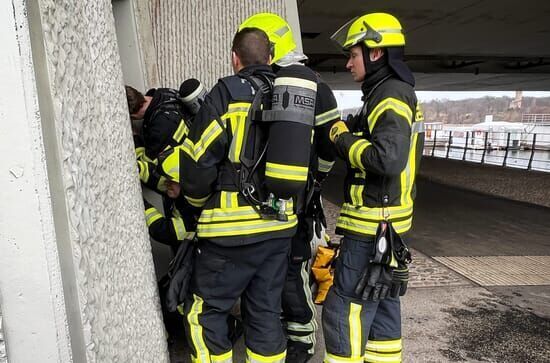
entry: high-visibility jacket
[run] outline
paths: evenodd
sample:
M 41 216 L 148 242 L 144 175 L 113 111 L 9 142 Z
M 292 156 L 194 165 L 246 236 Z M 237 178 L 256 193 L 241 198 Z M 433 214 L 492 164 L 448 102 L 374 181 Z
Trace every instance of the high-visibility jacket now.
M 351 133 L 344 133 L 337 139 L 336 148 L 339 155 L 347 162 L 347 175 L 345 181 L 345 200 L 340 212 L 336 228 L 336 233 L 367 239 L 375 235 L 379 222 L 386 218 L 391 221 L 397 233 L 407 232 L 412 227 L 413 203 L 415 196 L 415 179 L 422 153 L 424 140 L 422 116 L 413 87 L 394 76 L 389 68 L 385 67 L 376 73 L 363 83 L 364 105 L 358 116 L 353 120 Z
M 222 245 L 233 246 L 253 243 L 268 239 L 288 237 L 294 235 L 297 222 L 294 208 L 295 200 L 290 200 L 286 206 L 287 221 L 262 219 L 256 211 L 238 191 L 226 162 L 228 159 L 238 170 L 240 166 L 239 156 L 245 142 L 243 133 L 255 92 L 253 86 L 244 78 L 256 72 L 262 72 L 267 76 L 273 78 L 271 66 L 247 66 L 237 75 L 224 78 L 216 84 L 206 98 L 190 129 L 188 137 L 180 147 L 182 154 L 182 169 L 185 173 L 181 180 L 183 191 L 187 199 L 192 205 L 203 208 L 198 224 L 197 231 L 198 238 L 206 238 Z M 316 120 L 319 134 L 328 134 L 333 121 L 339 117 L 335 102 L 326 101 L 324 105 L 319 105 Z M 330 151 L 319 151 L 318 171 L 328 172 L 335 158 Z M 280 183 L 287 181 L 292 182 L 295 177 L 294 166 L 278 164 Z M 331 150 L 319 141 L 321 150 Z M 292 153 L 293 147 L 289 145 L 287 152 Z M 286 176 L 284 169 L 289 171 Z
M 179 198 L 174 200 L 164 197 L 164 203 L 165 215 L 145 200 L 145 211 L 146 221 L 150 236 L 160 243 L 171 245 L 175 250 L 184 239 L 191 239 L 195 236 L 196 223 L 199 213 L 198 209 L 191 206 L 186 202 L 184 198 Z

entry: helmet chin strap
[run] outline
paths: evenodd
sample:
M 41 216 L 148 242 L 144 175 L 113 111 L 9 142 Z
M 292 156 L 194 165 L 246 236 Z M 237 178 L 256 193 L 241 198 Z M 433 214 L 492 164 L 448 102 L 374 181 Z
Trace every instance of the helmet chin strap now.
M 370 49 L 363 43 L 361 43 L 362 50 L 363 54 L 363 60 L 365 68 L 366 73 L 365 74 L 365 79 L 367 79 L 371 76 L 377 72 L 387 64 L 387 52 L 383 47 L 384 56 L 375 61 L 370 61 Z

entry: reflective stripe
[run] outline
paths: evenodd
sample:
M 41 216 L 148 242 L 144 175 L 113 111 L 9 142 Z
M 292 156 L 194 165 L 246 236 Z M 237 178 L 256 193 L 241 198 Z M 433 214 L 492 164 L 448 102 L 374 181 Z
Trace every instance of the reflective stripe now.
M 413 203 L 412 198 L 412 186 L 413 186 L 416 173 L 416 149 L 417 143 L 418 133 L 412 133 L 411 138 L 408 161 L 406 166 L 404 170 L 400 175 L 401 183 L 401 205 L 409 205 Z
M 379 222 L 370 222 L 364 221 L 357 219 L 352 218 L 341 214 L 338 218 L 336 226 L 345 230 L 348 230 L 363 235 L 376 235 L 376 232 Z M 392 224 L 394 228 L 397 233 L 405 233 L 411 228 L 412 224 L 412 216 L 402 221 L 393 221 Z
M 284 230 L 292 228 L 297 225 L 297 219 L 295 215 L 289 216 L 286 222 L 275 220 L 269 220 L 261 219 L 249 221 L 243 221 L 207 224 L 201 223 L 202 214 L 197 229 L 197 237 L 204 238 L 218 237 L 244 235 Z
M 376 352 L 367 351 L 364 356 L 364 362 L 371 363 L 401 363 L 401 351 L 394 353 L 374 353 Z
M 265 176 L 277 179 L 291 180 L 298 181 L 306 181 L 308 174 L 308 167 L 297 166 L 281 164 L 267 162 L 265 168 Z
M 213 363 L 231 363 L 233 362 L 232 357 L 232 350 L 228 352 L 220 355 L 211 355 L 211 359 Z
M 178 127 L 173 136 L 173 139 L 180 144 L 184 136 L 188 134 L 189 130 L 186 124 L 182 118 Z
M 193 150 L 193 156 L 195 161 L 198 161 L 203 154 L 205 153 L 208 148 L 224 130 L 222 128 L 217 120 L 212 120 L 209 126 L 205 130 L 201 136 L 200 140 L 195 143 Z
M 202 198 L 194 198 L 187 196 L 185 196 L 186 199 L 192 206 L 197 207 L 203 207 L 204 205 L 210 197 L 210 195 L 207 196 Z
M 144 154 L 145 156 L 145 147 L 141 146 L 136 148 L 135 149 L 136 158 L 138 159 L 141 159 Z
M 311 320 L 307 324 L 287 321 L 288 338 L 293 341 L 300 342 L 309 345 L 308 353 L 313 355 L 316 342 L 316 332 L 318 328 L 316 317 L 316 309 L 313 303 L 313 299 L 309 283 L 308 261 L 303 261 L 300 271 L 302 282 L 302 289 L 305 295 L 307 304 L 312 316 Z M 300 332 L 307 333 L 307 335 L 294 335 L 290 332 Z
M 292 322 L 287 322 L 287 330 L 295 332 L 309 332 L 313 330 L 314 326 L 312 322 L 306 323 L 307 324 Z
M 315 82 L 299 78 L 289 77 L 277 77 L 274 82 L 274 86 L 293 86 L 302 88 L 306 88 L 316 92 L 317 90 L 317 83 Z
M 358 168 L 364 170 L 364 167 L 362 163 L 361 158 L 363 152 L 367 147 L 371 145 L 371 143 L 364 139 L 360 139 L 352 144 L 348 152 L 348 156 L 350 164 L 354 168 Z
M 244 113 L 246 117 L 246 115 L 249 111 L 249 109 L 251 105 L 251 103 L 243 102 L 239 102 L 237 103 L 232 103 L 228 105 L 228 113 Z
M 210 362 L 210 355 L 207 347 L 204 340 L 203 332 L 203 328 L 200 324 L 199 319 L 199 315 L 202 313 L 203 301 L 201 297 L 193 294 L 193 298 L 194 300 L 187 318 L 189 324 L 192 343 L 196 353 L 197 353 L 197 362 Z
M 194 151 L 194 145 L 190 138 L 186 138 L 183 142 L 179 147 L 180 149 L 184 151 L 184 153 L 188 155 L 191 159 L 197 161 L 195 160 Z
M 150 175 L 149 172 L 148 163 L 144 161 L 137 161 L 139 173 L 140 180 L 146 183 L 149 179 Z
M 368 122 L 369 129 L 371 133 L 374 128 L 379 117 L 385 112 L 389 110 L 393 111 L 399 115 L 405 118 L 410 125 L 412 122 L 413 113 L 409 106 L 405 103 L 395 98 L 390 97 L 383 100 L 379 103 L 376 106 L 367 118 Z
M 229 117 L 231 128 L 233 135 L 230 146 L 228 156 L 231 162 L 240 162 L 240 156 L 243 145 L 243 141 L 245 130 L 246 116 L 234 115 L 234 114 Z
M 183 240 L 187 237 L 189 233 L 186 230 L 183 220 L 179 217 L 173 217 L 172 219 L 172 223 L 178 240 Z
M 375 352 L 394 352 L 402 350 L 402 339 L 396 339 L 394 340 L 379 341 L 373 340 L 368 340 L 366 345 L 366 349 Z
M 333 161 L 327 161 L 323 159 L 318 157 L 318 170 L 319 172 L 328 173 L 332 168 L 335 162 Z
M 148 227 L 152 225 L 153 223 L 159 219 L 163 218 L 163 216 L 156 208 L 152 207 L 145 211 L 146 218 L 146 222 Z
M 316 127 L 321 126 L 330 121 L 341 118 L 340 113 L 337 108 L 335 108 L 321 114 L 315 116 L 315 125 Z
M 342 207 L 341 212 L 342 213 L 360 218 L 378 221 L 384 220 L 384 212 L 388 214 L 390 221 L 400 218 L 410 216 L 413 210 L 413 205 L 397 206 L 392 206 L 384 208 L 378 207 L 364 207 L 362 206 L 358 207 L 349 203 L 344 203 Z
M 269 356 L 265 356 L 252 352 L 248 347 L 246 350 L 247 357 L 246 358 L 246 362 L 249 363 L 284 363 L 286 355 L 286 349 L 284 352 L 274 355 Z
M 207 209 L 203 210 L 199 219 L 199 223 L 211 223 L 216 222 L 244 220 L 257 219 L 261 216 L 250 206 L 242 206 L 244 207 L 230 208 L 221 208 Z
M 325 354 L 324 363 L 363 363 L 363 357 L 358 357 L 360 358 L 354 357 L 349 358 L 337 356 L 326 352 Z
M 208 223 L 230 221 L 236 221 L 255 220 L 260 218 L 260 216 L 252 206 L 247 205 L 243 206 L 221 208 L 205 209 L 201 212 L 199 223 Z M 237 205 L 237 199 L 238 192 L 221 192 L 225 193 L 226 197 L 221 199 L 227 203 L 230 197 L 232 205 Z M 286 202 L 286 214 L 289 216 L 293 215 L 293 207 L 294 209 L 292 198 Z
M 364 185 L 360 185 L 352 184 L 350 188 L 350 194 L 351 200 L 353 205 L 363 205 L 363 199 Z
M 361 326 L 361 319 L 360 315 L 362 308 L 360 304 L 350 303 L 349 322 L 349 334 L 351 354 L 351 358 L 357 357 L 361 357 L 363 354 L 363 348 L 361 342 L 362 337 Z

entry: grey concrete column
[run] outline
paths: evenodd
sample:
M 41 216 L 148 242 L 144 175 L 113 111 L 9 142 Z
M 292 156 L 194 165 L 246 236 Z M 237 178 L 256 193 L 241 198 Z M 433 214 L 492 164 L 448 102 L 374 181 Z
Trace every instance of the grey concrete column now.
M 3 46 L 0 62 L 0 153 L 4 154 L 0 167 L 0 300 L 9 362 L 109 362 L 120 361 L 167 362 L 168 358 L 159 307 L 151 253 L 144 218 L 115 33 L 111 1 L 42 0 L 38 1 L 8 0 L 0 4 L 0 40 Z

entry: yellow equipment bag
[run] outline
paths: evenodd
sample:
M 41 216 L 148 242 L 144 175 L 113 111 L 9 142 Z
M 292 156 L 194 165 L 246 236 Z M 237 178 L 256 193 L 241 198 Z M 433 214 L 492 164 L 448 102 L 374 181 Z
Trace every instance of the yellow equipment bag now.
M 336 254 L 336 250 L 330 247 L 319 246 L 317 252 L 314 262 L 311 269 L 318 286 L 317 294 L 315 300 L 315 304 L 322 304 L 326 297 L 329 289 L 333 283 L 333 270 L 332 263 Z

